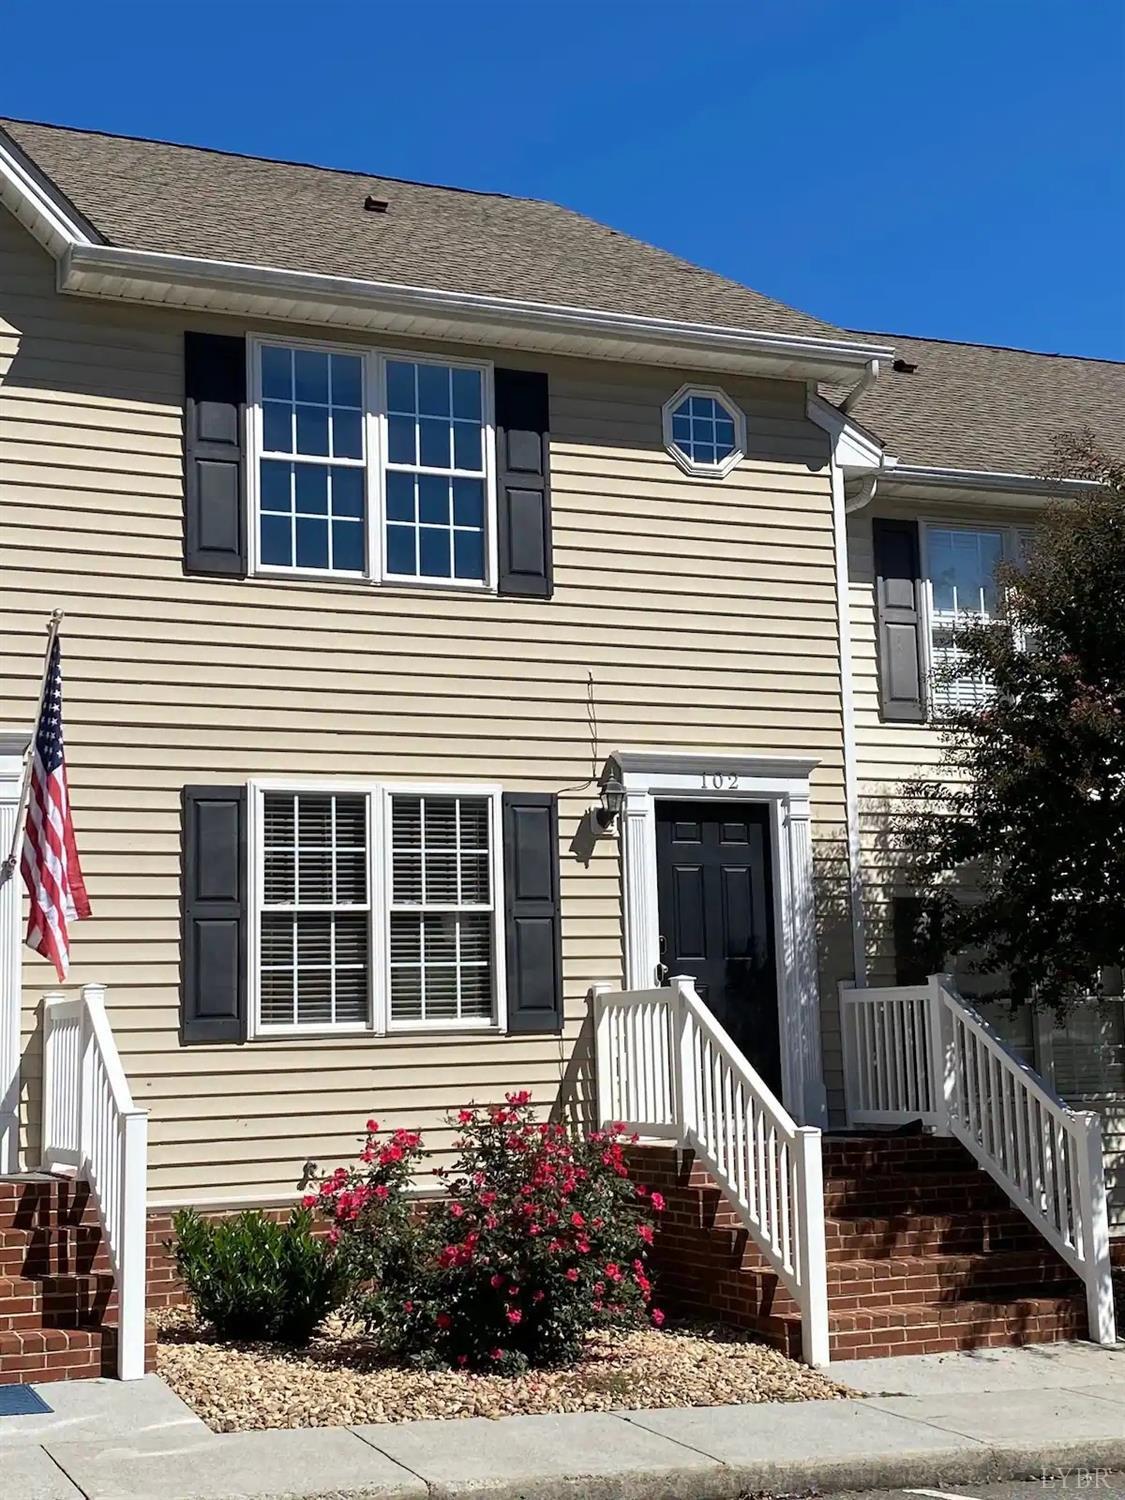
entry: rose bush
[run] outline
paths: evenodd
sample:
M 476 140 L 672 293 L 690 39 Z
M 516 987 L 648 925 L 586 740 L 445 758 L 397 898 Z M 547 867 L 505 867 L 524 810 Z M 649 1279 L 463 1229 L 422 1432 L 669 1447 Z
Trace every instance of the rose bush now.
M 600 1326 L 664 1320 L 654 1307 L 646 1257 L 663 1199 L 630 1179 L 620 1128 L 575 1138 L 562 1125 L 535 1121 L 528 1092 L 508 1094 L 505 1105 L 464 1108 L 450 1119 L 459 1134 L 455 1167 L 436 1170 L 448 1195 L 425 1215 L 413 1214 L 403 1191 L 421 1156 L 418 1134 L 399 1131 L 380 1145 L 372 1120 L 359 1167 L 337 1170 L 313 1197 L 332 1220 L 336 1244 L 354 1279 L 350 1306 L 388 1351 L 420 1363 L 497 1371 L 568 1362 L 579 1356 L 587 1332 Z

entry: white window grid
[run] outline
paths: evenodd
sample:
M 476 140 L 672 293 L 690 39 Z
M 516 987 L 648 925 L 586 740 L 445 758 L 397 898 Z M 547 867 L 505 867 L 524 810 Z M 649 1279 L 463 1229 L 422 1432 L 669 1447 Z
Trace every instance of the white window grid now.
M 938 713 L 976 706 L 986 701 L 991 693 L 991 685 L 985 678 L 964 674 L 937 683 L 934 674 L 957 664 L 966 655 L 957 642 L 958 629 L 968 624 L 998 618 L 996 612 L 990 609 L 983 589 L 979 588 L 962 600 L 955 587 L 952 608 L 938 608 L 935 603 L 932 558 L 934 533 L 950 533 L 979 538 L 999 538 L 1001 545 L 999 562 L 1017 562 L 1027 556 L 1033 534 L 1028 528 L 930 520 L 921 525 L 922 563 L 926 625 L 924 640 L 931 709 Z
M 685 383 L 664 404 L 662 411 L 663 438 L 665 447 L 680 468 L 688 474 L 713 478 L 724 478 L 745 456 L 747 445 L 747 427 L 744 410 L 723 389 Z M 683 405 L 690 398 L 702 398 L 715 404 L 722 420 L 728 420 L 733 424 L 734 448 L 714 463 L 699 461 L 688 454 L 679 444 L 676 437 L 674 419 Z M 712 439 L 716 434 L 713 420 L 710 424 Z M 708 419 L 691 417 L 691 421 L 706 421 Z
M 384 1036 L 391 1033 L 505 1032 L 507 1027 L 506 960 L 503 924 L 502 788 L 494 783 L 374 782 L 256 778 L 249 782 L 250 914 L 248 951 L 249 1013 L 248 1037 L 253 1041 L 286 1036 Z M 346 911 L 365 910 L 368 917 L 369 1004 L 367 1021 L 362 1024 L 345 1023 L 327 1027 L 321 1024 L 265 1025 L 261 1018 L 260 967 L 263 911 L 282 910 L 277 904 L 264 905 L 264 797 L 270 793 L 331 795 L 360 794 L 367 800 L 367 900 L 363 907 L 349 905 Z M 466 908 L 491 914 L 492 1014 L 488 1017 L 469 1016 L 394 1023 L 390 1022 L 390 990 L 391 796 L 486 799 L 489 819 L 489 905 Z
M 388 950 L 391 978 L 389 1001 L 389 1025 L 409 1024 L 415 1019 L 426 1024 L 431 1011 L 430 979 L 452 981 L 454 989 L 454 1015 L 440 1018 L 461 1022 L 481 1019 L 474 1011 L 466 1011 L 466 982 L 482 978 L 491 980 L 495 962 L 495 931 L 491 932 L 487 957 L 475 958 L 465 940 L 466 926 L 461 918 L 494 914 L 496 901 L 493 850 L 495 836 L 485 799 L 473 795 L 450 797 L 390 791 L 389 848 Z M 395 1016 L 395 972 L 399 975 L 417 974 L 419 982 L 419 1016 Z M 432 958 L 427 955 L 429 917 L 452 918 L 453 957 Z M 417 917 L 417 959 L 396 959 L 393 937 L 396 916 Z M 453 803 L 452 841 L 431 841 L 428 810 L 433 803 Z M 417 842 L 398 843 L 396 805 L 417 802 L 419 809 Z M 484 857 L 485 900 L 472 900 L 466 892 L 465 859 Z M 417 900 L 399 895 L 399 856 L 417 857 Z M 453 869 L 454 900 L 442 900 L 429 896 L 431 870 Z M 466 836 L 466 804 L 484 804 L 485 819 L 483 843 Z
M 348 583 L 389 584 L 394 586 L 496 592 L 498 564 L 494 391 L 494 363 L 434 353 L 299 339 L 251 335 L 247 340 L 247 473 L 249 524 L 249 561 L 251 574 L 276 581 L 311 578 Z M 471 369 L 480 372 L 482 383 L 482 468 L 473 470 L 442 469 L 394 465 L 400 471 L 484 480 L 484 578 L 479 580 L 390 573 L 386 566 L 386 484 L 388 441 L 386 368 L 388 361 Z M 263 458 L 323 465 L 348 465 L 364 469 L 364 523 L 366 534 L 366 566 L 362 574 L 322 568 L 270 565 L 262 562 L 260 545 L 261 489 L 260 465 Z M 263 450 L 261 349 L 266 346 L 359 356 L 363 361 L 363 458 L 350 460 Z
M 481 463 L 476 467 L 460 467 L 454 462 L 455 444 L 449 465 L 434 465 L 396 461 L 390 458 L 389 425 L 392 416 L 409 416 L 414 420 L 416 451 L 420 454 L 421 441 L 420 424 L 424 418 L 420 412 L 419 371 L 424 366 L 447 369 L 450 373 L 450 422 L 452 431 L 458 419 L 453 416 L 453 371 L 458 368 L 477 369 L 481 374 L 482 415 L 487 410 L 489 398 L 483 367 L 431 358 L 427 359 L 387 352 L 380 359 L 382 386 L 380 421 L 383 452 L 386 456 L 380 479 L 383 507 L 382 538 L 386 541 L 388 525 L 399 524 L 390 520 L 386 502 L 387 476 L 392 473 L 408 474 L 413 477 L 431 476 L 451 482 L 460 479 L 482 483 L 484 491 L 484 533 L 482 539 L 487 577 L 488 515 L 488 453 L 490 429 L 481 423 Z M 387 366 L 392 363 L 414 365 L 414 410 L 410 412 L 393 408 L 387 390 Z M 449 526 L 422 520 L 417 502 L 414 526 L 419 549 L 424 531 L 449 531 L 452 554 L 457 534 L 474 532 L 476 528 L 457 524 L 451 501 Z M 396 582 L 431 581 L 465 583 L 465 579 L 436 580 L 417 574 L 402 574 L 391 572 L 388 561 L 385 577 Z

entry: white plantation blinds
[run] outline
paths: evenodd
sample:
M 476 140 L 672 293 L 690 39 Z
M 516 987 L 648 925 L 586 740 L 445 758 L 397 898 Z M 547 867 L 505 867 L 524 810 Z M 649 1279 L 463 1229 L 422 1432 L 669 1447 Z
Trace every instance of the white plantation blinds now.
M 478 1021 L 490 1018 L 493 1010 L 493 894 L 490 802 L 486 797 L 391 795 L 390 982 L 390 1016 L 392 1023 Z
M 955 672 L 964 655 L 958 643 L 958 632 L 967 622 L 996 619 L 999 604 L 996 570 L 1004 556 L 1005 540 L 1002 531 L 929 527 L 926 534 L 927 560 L 931 594 L 931 655 L 933 668 L 942 675 L 951 666 Z M 969 707 L 985 699 L 989 686 L 983 678 L 961 674 L 934 682 L 933 693 L 936 706 L 949 709 Z
M 344 794 L 269 792 L 263 797 L 263 891 L 260 936 L 260 1020 L 263 1027 L 367 1025 L 370 961 L 370 901 L 368 876 L 367 799 L 363 794 Z

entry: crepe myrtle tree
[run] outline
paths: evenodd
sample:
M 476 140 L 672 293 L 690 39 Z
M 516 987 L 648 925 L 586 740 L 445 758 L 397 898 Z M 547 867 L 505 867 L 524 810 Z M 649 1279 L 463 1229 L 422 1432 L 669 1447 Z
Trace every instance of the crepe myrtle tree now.
M 1087 431 L 1059 440 L 1054 475 L 1094 482 L 1088 492 L 1052 501 L 1036 528 L 1027 558 L 1001 570 L 1001 615 L 997 623 L 969 625 L 957 638 L 962 655 L 953 675 L 981 677 L 990 685 L 977 703 L 945 714 L 941 780 L 908 783 L 900 829 L 932 925 L 944 953 L 969 953 L 978 972 L 1003 976 L 1011 1003 L 1030 1002 L 1060 1012 L 1079 999 L 1102 995 L 1105 970 L 1120 968 L 1125 950 L 1125 464 L 1106 454 Z

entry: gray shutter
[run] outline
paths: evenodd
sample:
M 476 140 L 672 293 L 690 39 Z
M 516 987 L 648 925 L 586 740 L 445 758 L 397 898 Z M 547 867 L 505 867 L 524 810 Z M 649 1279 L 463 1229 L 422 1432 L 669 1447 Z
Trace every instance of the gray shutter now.
M 563 1016 L 561 959 L 557 798 L 554 793 L 520 792 L 503 795 L 503 808 L 508 1028 L 513 1033 L 557 1032 L 561 1029 Z
M 920 569 L 918 525 L 910 520 L 877 519 L 872 522 L 876 581 L 880 707 L 883 720 L 922 722 L 926 719 L 923 634 L 925 619 Z
M 499 594 L 549 598 L 552 591 L 552 554 L 549 475 L 549 392 L 547 375 L 541 373 L 501 369 L 495 370 L 495 405 L 497 464 Z
M 182 998 L 181 1035 L 183 1042 L 237 1042 L 245 1039 L 247 1000 L 247 884 L 246 787 L 185 786 L 182 795 Z
M 245 460 L 246 348 L 244 338 L 186 331 L 184 341 L 185 410 L 184 417 L 185 546 L 184 565 L 186 572 L 245 576 L 247 569 L 247 517 Z

